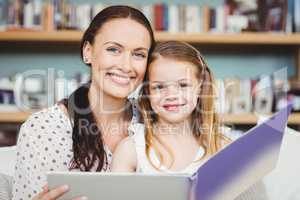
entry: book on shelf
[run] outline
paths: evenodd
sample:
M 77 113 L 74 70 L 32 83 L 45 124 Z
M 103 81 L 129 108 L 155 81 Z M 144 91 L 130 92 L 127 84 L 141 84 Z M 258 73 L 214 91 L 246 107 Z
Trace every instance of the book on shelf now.
M 235 77 L 220 79 L 216 80 L 217 95 L 216 108 L 219 113 L 224 114 L 248 114 L 252 113 L 263 114 L 267 114 L 278 111 L 288 103 L 286 102 L 292 102 L 293 104 L 292 108 L 293 112 L 300 112 L 300 91 L 294 91 L 290 88 L 290 84 L 285 73 L 285 69 L 273 73 L 269 75 L 263 75 L 259 77 L 255 77 L 250 79 L 242 79 Z
M 195 33 L 206 32 L 216 32 L 220 33 L 225 32 L 258 31 L 272 31 L 299 32 L 300 22 L 299 12 L 295 12 L 299 9 L 299 1 L 295 0 L 259 1 L 237 1 L 227 0 L 222 4 L 216 6 L 212 6 L 202 2 L 192 4 L 158 3 L 143 5 L 133 5 L 144 13 L 151 23 L 153 28 L 157 31 L 168 31 L 172 33 L 181 32 Z M 85 30 L 92 19 L 97 13 L 107 6 L 103 3 L 94 3 L 96 4 L 82 3 L 77 4 L 66 0 L 51 0 L 47 1 L 35 0 L 2 0 L 0 3 L 1 16 L 0 17 L 0 27 L 4 27 L 8 30 L 13 30 L 20 28 L 51 31 L 52 30 L 68 29 Z

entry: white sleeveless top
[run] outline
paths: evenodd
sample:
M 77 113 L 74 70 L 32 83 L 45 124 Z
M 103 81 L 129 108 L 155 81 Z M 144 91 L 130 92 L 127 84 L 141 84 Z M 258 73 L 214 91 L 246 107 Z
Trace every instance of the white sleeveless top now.
M 193 175 L 203 163 L 203 161 L 199 160 L 204 154 L 204 148 L 200 147 L 192 163 L 190 164 L 185 168 L 181 170 L 177 171 L 173 171 L 162 165 L 160 165 L 159 160 L 154 150 L 150 150 L 150 157 L 152 161 L 155 166 L 162 166 L 158 169 L 154 168 L 148 159 L 146 153 L 145 131 L 145 129 L 144 124 L 139 123 L 135 123 L 130 126 L 129 130 L 133 132 L 132 137 L 134 141 L 137 157 L 137 165 L 136 172 L 145 173 L 176 173 L 176 174 L 180 173 Z

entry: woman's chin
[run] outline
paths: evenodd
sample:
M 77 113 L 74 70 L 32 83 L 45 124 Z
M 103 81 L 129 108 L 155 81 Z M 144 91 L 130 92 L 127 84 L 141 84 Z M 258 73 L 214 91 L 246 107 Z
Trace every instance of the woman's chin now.
M 133 90 L 129 88 L 123 88 L 125 87 L 121 88 L 112 86 L 110 87 L 109 87 L 105 89 L 104 90 L 105 93 L 110 96 L 114 98 L 116 98 L 123 99 L 128 97 Z

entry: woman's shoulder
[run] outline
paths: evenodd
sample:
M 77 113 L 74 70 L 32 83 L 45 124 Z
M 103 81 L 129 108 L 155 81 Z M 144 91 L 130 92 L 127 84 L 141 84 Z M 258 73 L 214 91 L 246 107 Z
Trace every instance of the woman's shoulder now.
M 23 123 L 23 127 L 24 125 L 26 126 L 33 127 L 34 125 L 35 124 L 40 125 L 45 124 L 45 125 L 49 124 L 51 125 L 56 124 L 56 128 L 60 128 L 60 126 L 64 126 L 64 127 L 72 125 L 70 124 L 70 120 L 63 109 L 61 105 L 57 104 L 54 105 L 50 107 L 46 108 L 45 108 L 30 115 L 27 120 Z
M 19 132 L 18 143 L 22 141 L 26 141 L 30 140 L 31 142 L 34 141 L 37 143 L 41 142 L 49 144 L 53 144 L 53 142 L 57 142 L 59 139 L 61 144 L 65 144 L 65 146 L 67 141 L 72 141 L 72 127 L 69 118 L 65 115 L 63 111 L 58 104 L 54 104 L 56 105 L 43 109 L 30 115 L 27 120 L 23 123 Z

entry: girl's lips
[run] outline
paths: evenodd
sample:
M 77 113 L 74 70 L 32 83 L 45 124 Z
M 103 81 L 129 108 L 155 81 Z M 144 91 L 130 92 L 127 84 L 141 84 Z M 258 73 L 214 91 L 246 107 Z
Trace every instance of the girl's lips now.
M 126 86 L 129 84 L 131 79 L 134 79 L 128 76 L 125 76 L 114 73 L 107 73 L 107 74 L 113 82 L 119 85 Z
M 167 104 L 163 105 L 164 109 L 168 111 L 179 111 L 180 107 L 181 107 L 185 104 Z

